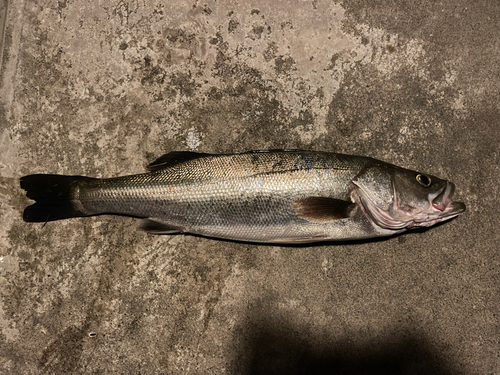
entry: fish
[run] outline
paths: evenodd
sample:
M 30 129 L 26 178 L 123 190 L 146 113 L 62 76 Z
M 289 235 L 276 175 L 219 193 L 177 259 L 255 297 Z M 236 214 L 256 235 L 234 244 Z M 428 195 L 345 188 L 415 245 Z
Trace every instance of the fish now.
M 183 151 L 169 152 L 148 165 L 146 173 L 107 178 L 49 174 L 33 174 L 20 178 L 20 186 L 35 203 L 24 209 L 23 221 L 44 223 L 70 218 L 109 214 L 130 216 L 142 219 L 141 229 L 154 234 L 188 233 L 222 239 L 250 242 L 284 244 L 301 244 L 322 241 L 346 241 L 391 236 L 416 228 L 428 227 L 453 218 L 466 210 L 465 203 L 452 201 L 455 185 L 451 182 L 426 174 L 403 168 L 369 157 L 326 152 L 297 150 L 267 150 L 228 154 L 212 154 Z

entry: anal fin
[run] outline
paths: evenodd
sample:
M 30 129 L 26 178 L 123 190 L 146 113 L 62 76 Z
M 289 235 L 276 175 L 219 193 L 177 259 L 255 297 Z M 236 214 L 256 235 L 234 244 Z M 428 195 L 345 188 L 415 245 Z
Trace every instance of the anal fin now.
M 174 234 L 182 232 L 182 228 L 170 225 L 151 219 L 143 219 L 139 228 L 149 233 L 161 235 L 166 234 Z

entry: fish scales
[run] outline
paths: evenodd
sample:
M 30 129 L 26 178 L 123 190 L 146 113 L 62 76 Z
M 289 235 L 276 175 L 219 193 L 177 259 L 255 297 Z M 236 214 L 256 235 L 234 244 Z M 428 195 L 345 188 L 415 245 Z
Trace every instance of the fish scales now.
M 270 237 L 286 237 L 289 231 L 303 234 L 306 230 L 303 225 L 316 226 L 297 216 L 293 203 L 296 199 L 311 196 L 320 196 L 345 199 L 349 181 L 366 161 L 361 158 L 350 163 L 337 155 L 319 155 L 312 153 L 280 153 L 276 152 L 217 156 L 196 159 L 151 173 L 92 181 L 80 187 L 78 198 L 86 214 L 109 212 L 154 218 L 190 232 L 217 236 L 224 232 L 226 237 L 253 240 L 260 236 Z

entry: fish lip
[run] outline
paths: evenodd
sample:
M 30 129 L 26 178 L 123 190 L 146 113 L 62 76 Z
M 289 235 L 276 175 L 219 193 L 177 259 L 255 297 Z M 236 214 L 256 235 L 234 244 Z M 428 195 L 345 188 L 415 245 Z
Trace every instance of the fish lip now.
M 455 185 L 451 182 L 447 182 L 445 186 L 436 193 L 429 195 L 429 200 L 434 210 L 439 213 L 440 218 L 447 218 L 450 216 L 455 216 L 462 212 L 464 212 L 466 208 L 464 202 L 453 202 L 452 199 L 455 189 Z
M 449 208 L 450 208 L 449 214 L 455 216 L 465 211 L 466 209 L 466 205 L 462 202 L 451 202 L 448 207 Z
M 444 211 L 448 206 L 451 202 L 451 198 L 454 192 L 455 188 L 454 184 L 450 182 L 446 182 L 446 185 L 441 188 L 438 192 L 429 195 L 429 200 L 431 203 L 433 208 L 439 211 Z

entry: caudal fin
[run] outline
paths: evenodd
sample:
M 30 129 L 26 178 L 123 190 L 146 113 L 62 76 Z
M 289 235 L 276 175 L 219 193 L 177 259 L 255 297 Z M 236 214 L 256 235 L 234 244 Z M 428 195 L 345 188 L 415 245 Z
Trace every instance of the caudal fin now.
M 44 174 L 35 174 L 22 177 L 20 180 L 20 185 L 22 189 L 26 190 L 28 198 L 35 200 L 35 203 L 29 206 L 24 210 L 23 217 L 24 221 L 29 222 L 44 222 L 65 219 L 75 217 L 87 216 L 84 212 L 80 211 L 74 204 L 74 193 L 78 183 L 88 180 L 92 180 L 92 178 L 80 176 L 71 176 Z

